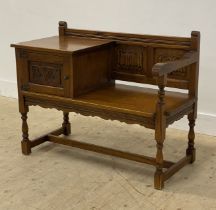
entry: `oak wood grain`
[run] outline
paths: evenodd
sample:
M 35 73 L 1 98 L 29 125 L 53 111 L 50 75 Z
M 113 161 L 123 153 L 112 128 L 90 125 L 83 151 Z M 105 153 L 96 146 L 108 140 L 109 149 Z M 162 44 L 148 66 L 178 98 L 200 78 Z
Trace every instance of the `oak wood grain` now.
M 28 156 L 31 152 L 31 148 L 48 141 L 84 149 L 153 165 L 157 168 L 154 175 L 154 189 L 163 189 L 165 181 L 185 165 L 195 161 L 195 136 L 194 127 L 197 114 L 200 41 L 200 32 L 193 30 L 190 37 L 178 37 L 109 32 L 74 29 L 68 28 L 67 22 L 61 20 L 58 27 L 59 35 L 10 45 L 16 49 L 17 78 L 19 103 L 19 110 L 22 115 L 22 153 Z M 96 116 L 106 119 L 117 120 L 131 124 L 138 124 L 154 130 L 157 150 L 155 158 L 145 156 L 103 147 L 64 138 L 60 134 L 68 135 L 72 132 L 69 120 L 69 112 L 75 112 L 87 116 Z M 28 132 L 27 115 L 30 106 L 38 106 L 46 108 L 53 108 L 63 111 L 63 119 L 62 128 L 30 141 Z M 163 145 L 166 138 L 166 127 L 185 116 L 188 115 L 189 124 L 188 145 L 186 156 L 176 163 L 164 159 Z M 157 89 L 116 84 L 116 80 L 120 80 L 146 84 L 155 85 Z M 166 87 L 171 87 L 187 90 L 185 94 L 177 90 L 166 91 Z

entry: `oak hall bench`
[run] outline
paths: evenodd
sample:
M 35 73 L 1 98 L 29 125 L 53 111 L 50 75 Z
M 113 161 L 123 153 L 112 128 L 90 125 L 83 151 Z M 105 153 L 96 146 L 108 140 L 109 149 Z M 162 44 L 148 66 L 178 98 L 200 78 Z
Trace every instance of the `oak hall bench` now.
M 154 185 L 156 189 L 162 189 L 165 181 L 185 165 L 195 161 L 195 155 L 194 140 L 195 136 L 194 129 L 197 112 L 198 78 L 199 68 L 200 33 L 196 31 L 191 32 L 191 37 L 177 37 L 115 33 L 72 29 L 68 28 L 66 22 L 59 21 L 59 35 L 56 36 L 10 45 L 15 48 L 16 55 L 19 107 L 22 118 L 22 152 L 25 156 L 30 154 L 32 148 L 44 142 L 48 141 L 127 159 L 156 166 L 154 178 Z M 87 116 L 98 116 L 104 119 L 117 120 L 128 123 L 135 123 L 155 130 L 156 154 L 155 158 L 141 155 L 68 139 L 59 135 L 67 135 L 71 133 L 69 118 L 69 112 L 75 112 Z M 63 125 L 58 129 L 31 141 L 29 140 L 27 118 L 27 114 L 31 105 L 37 105 L 47 108 L 53 108 L 63 111 Z M 175 121 L 186 115 L 188 116 L 189 124 L 188 145 L 185 156 L 177 162 L 168 161 L 163 159 L 163 146 L 166 134 L 166 128 Z M 154 85 L 158 87 L 157 89 L 117 84 L 114 80 L 119 80 Z M 175 91 L 165 91 L 165 87 L 172 87 L 180 90 L 184 89 L 186 93 Z

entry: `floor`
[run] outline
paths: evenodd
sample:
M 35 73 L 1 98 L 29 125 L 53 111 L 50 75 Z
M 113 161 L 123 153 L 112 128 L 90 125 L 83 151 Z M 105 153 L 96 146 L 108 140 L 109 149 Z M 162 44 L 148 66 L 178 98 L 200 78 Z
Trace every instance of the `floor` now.
M 193 164 L 185 167 L 165 183 L 165 189 L 161 191 L 153 190 L 153 176 L 155 169 L 151 166 L 111 157 L 64 146 L 46 143 L 34 149 L 30 156 L 23 156 L 20 150 L 21 128 L 21 122 L 16 100 L 0 96 L 0 210 L 124 210 L 169 210 L 206 209 L 211 210 L 216 209 L 216 137 L 200 134 L 196 134 L 197 161 Z M 70 117 L 72 126 L 72 139 L 96 143 L 102 145 L 147 155 L 155 156 L 155 144 L 153 131 L 144 128 L 138 125 L 129 125 L 115 121 L 106 121 L 96 117 L 84 117 L 80 115 L 71 113 Z M 56 128 L 62 123 L 62 112 L 38 107 L 31 107 L 28 118 L 31 139 Z M 179 160 L 185 153 L 187 138 L 187 132 L 168 128 L 164 151 L 166 159 Z

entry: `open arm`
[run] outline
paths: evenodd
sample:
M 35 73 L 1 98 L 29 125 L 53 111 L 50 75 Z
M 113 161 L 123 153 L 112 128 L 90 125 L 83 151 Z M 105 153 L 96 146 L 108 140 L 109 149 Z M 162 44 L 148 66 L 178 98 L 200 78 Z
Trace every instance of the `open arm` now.
M 174 71 L 178 70 L 179 69 L 194 63 L 198 61 L 199 55 L 198 57 L 198 52 L 194 51 L 190 51 L 190 52 L 185 53 L 183 57 L 180 59 L 173 61 L 162 63 L 156 63 L 153 67 L 152 69 L 153 75 L 158 76 L 162 76 Z

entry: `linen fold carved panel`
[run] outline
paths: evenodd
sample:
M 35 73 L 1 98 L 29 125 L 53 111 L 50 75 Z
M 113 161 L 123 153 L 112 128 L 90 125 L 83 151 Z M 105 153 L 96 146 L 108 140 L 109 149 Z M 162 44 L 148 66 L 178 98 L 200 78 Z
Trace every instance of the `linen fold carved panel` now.
M 133 74 L 140 74 L 144 75 L 146 70 L 146 66 L 147 62 L 146 57 L 146 49 L 142 46 L 132 46 L 121 44 L 123 45 L 119 45 L 115 48 L 114 59 L 114 70 L 119 72 L 123 72 Z

